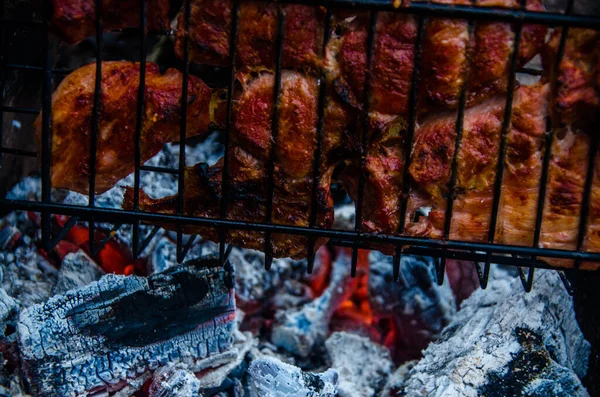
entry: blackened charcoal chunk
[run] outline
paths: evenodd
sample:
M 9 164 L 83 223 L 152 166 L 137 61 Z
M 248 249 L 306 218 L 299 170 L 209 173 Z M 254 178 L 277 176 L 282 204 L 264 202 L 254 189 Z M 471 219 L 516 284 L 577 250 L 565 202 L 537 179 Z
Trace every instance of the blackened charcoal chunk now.
M 393 371 L 393 366 L 388 349 L 372 341 L 368 338 L 344 332 L 335 332 L 325 342 L 326 351 L 332 368 L 339 372 L 339 397 L 351 397 L 355 396 L 368 397 L 378 396 L 379 391 L 383 389 L 387 379 Z
M 285 363 L 273 357 L 262 357 L 252 361 L 248 369 L 250 397 L 333 397 L 337 395 L 338 373 L 332 369 L 317 374 L 308 372 L 304 372 L 299 368 Z
M 591 346 L 584 338 L 575 318 L 572 300 L 563 287 L 560 278 L 555 272 L 548 270 L 536 270 L 536 280 L 530 293 L 524 291 L 518 278 L 500 277 L 501 268 L 494 273 L 485 291 L 477 290 L 465 301 L 453 320 L 444 331 L 438 341 L 431 344 L 424 352 L 424 356 L 410 371 L 399 396 L 442 395 L 450 397 L 501 396 L 523 396 L 585 397 L 589 396 L 579 379 L 585 375 Z
M 145 277 L 108 274 L 87 286 L 50 298 L 46 303 L 34 305 L 21 311 L 18 325 L 19 345 L 23 361 L 23 368 L 32 389 L 39 396 L 65 396 L 86 395 L 92 392 L 113 392 L 134 385 L 141 386 L 159 366 L 180 364 L 203 370 L 201 363 L 209 358 L 220 356 L 222 360 L 235 344 L 235 305 L 233 293 L 233 275 L 230 268 L 209 267 L 197 262 L 190 262 L 171 269 L 167 272 Z M 236 351 L 226 358 L 232 362 L 238 355 Z M 222 362 L 211 362 L 215 367 Z
M 53 294 L 62 294 L 72 289 L 80 288 L 98 279 L 105 273 L 84 251 L 80 250 L 75 253 L 70 253 L 65 256 L 58 271 L 57 280 L 53 290 Z
M 393 258 L 373 250 L 369 255 L 370 266 L 369 281 L 369 299 L 374 312 L 380 315 L 392 317 L 400 334 L 398 338 L 402 359 L 420 357 L 420 351 L 439 336 L 444 326 L 449 323 L 456 311 L 456 306 L 453 294 L 448 282 L 439 287 L 436 277 L 434 259 L 429 257 L 410 255 L 403 255 L 401 259 L 400 276 L 397 282 L 393 281 Z
M 149 397 L 177 397 L 181 396 L 196 397 L 201 397 L 200 390 L 200 382 L 194 374 L 183 368 L 179 368 L 172 366 L 167 366 L 161 368 L 155 372 L 152 383 L 150 386 L 148 393 Z

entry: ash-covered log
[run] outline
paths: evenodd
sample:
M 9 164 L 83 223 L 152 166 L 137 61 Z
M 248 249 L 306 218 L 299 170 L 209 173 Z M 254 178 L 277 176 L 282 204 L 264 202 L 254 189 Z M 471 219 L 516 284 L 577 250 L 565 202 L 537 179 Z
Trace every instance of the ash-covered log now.
M 333 263 L 331 273 L 329 285 L 319 297 L 296 310 L 289 310 L 281 311 L 276 314 L 276 321 L 272 331 L 272 341 L 275 345 L 301 357 L 308 357 L 313 349 L 323 344 L 329 332 L 329 323 L 334 312 L 349 295 L 351 291 L 351 273 L 350 259 L 347 254 L 340 250 L 337 257 Z
M 420 357 L 422 350 L 432 341 L 436 340 L 442 330 L 451 320 L 456 311 L 456 306 L 453 293 L 447 280 L 440 287 L 437 283 L 434 259 L 430 257 L 411 255 L 403 255 L 401 259 L 400 276 L 397 282 L 393 282 L 393 257 L 384 255 L 377 251 L 372 251 L 369 255 L 370 270 L 369 275 L 369 298 L 373 311 L 379 316 L 388 316 L 392 318 L 396 326 L 396 346 L 395 357 L 401 361 Z
M 332 368 L 336 370 L 339 374 L 338 397 L 352 397 L 356 396 L 367 397 L 373 397 L 378 395 L 385 385 L 394 368 L 388 349 L 372 341 L 368 338 L 344 332 L 336 332 L 331 335 L 325 343 L 327 354 Z
M 132 276 L 107 275 L 88 286 L 53 297 L 43 304 L 37 304 L 22 311 L 18 322 L 19 344 L 23 361 L 23 368 L 33 392 L 41 396 L 53 395 L 70 396 L 115 391 L 133 385 L 141 386 L 159 366 L 179 363 L 194 368 L 199 361 L 224 352 L 232 347 L 235 325 L 235 306 L 233 292 L 233 274 L 230 268 L 217 267 L 207 268 L 200 262 L 190 262 L 147 278 Z
M 300 368 L 283 362 L 276 358 L 265 356 L 252 361 L 248 369 L 249 397 L 335 397 L 337 393 L 338 374 L 334 369 L 329 369 L 322 373 L 303 372 Z
M 452 322 L 444 331 L 440 339 L 430 345 L 424 353 L 424 357 L 413 367 L 404 383 L 395 388 L 401 392 L 397 396 L 420 396 L 475 397 L 527 396 L 582 397 L 589 396 L 579 380 L 586 374 L 590 348 L 575 319 L 572 300 L 563 288 L 560 278 L 554 271 L 538 270 L 532 292 L 525 294 L 518 278 L 500 277 L 491 280 L 486 291 L 478 290 L 466 300 Z M 499 269 L 495 274 L 504 273 Z

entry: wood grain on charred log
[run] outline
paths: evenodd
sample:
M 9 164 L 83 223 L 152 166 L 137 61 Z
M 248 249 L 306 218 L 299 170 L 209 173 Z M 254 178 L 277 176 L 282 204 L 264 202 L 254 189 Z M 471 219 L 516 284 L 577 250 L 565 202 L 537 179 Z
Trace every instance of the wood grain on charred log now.
M 110 274 L 87 286 L 53 297 L 45 303 L 32 306 L 21 312 L 18 327 L 24 370 L 30 382 L 31 389 L 39 396 L 53 395 L 70 396 L 123 389 L 126 385 L 148 379 L 156 369 L 169 363 L 180 363 L 192 366 L 200 359 L 227 351 L 232 345 L 235 326 L 235 306 L 233 292 L 233 277 L 231 269 L 219 267 L 207 268 L 192 262 L 146 278 L 134 276 L 127 277 Z

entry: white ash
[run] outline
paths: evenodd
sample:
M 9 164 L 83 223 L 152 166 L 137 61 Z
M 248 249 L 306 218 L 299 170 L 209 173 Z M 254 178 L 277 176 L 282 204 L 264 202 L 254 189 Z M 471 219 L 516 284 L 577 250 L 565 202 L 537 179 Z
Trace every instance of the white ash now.
M 266 305 L 271 298 L 278 299 L 279 291 L 287 280 L 300 278 L 304 276 L 306 269 L 306 260 L 293 260 L 289 258 L 284 258 L 274 259 L 270 270 L 266 270 L 264 266 L 265 254 L 257 250 L 233 248 L 229 256 L 229 260 L 236 270 L 236 297 L 238 301 L 238 305 L 247 310 L 251 310 L 258 305 Z M 318 266 L 317 262 L 314 266 Z
M 176 397 L 180 396 L 201 397 L 200 390 L 200 382 L 195 374 L 184 368 L 179 368 L 176 366 L 167 366 L 159 368 L 154 374 L 153 380 L 148 393 L 149 397 Z
M 444 331 L 440 339 L 425 350 L 424 356 L 410 372 L 399 396 L 453 396 L 468 397 L 482 395 L 492 397 L 509 395 L 514 396 L 530 396 L 581 397 L 588 396 L 579 379 L 585 375 L 591 346 L 585 339 L 576 321 L 572 300 L 562 286 L 561 280 L 555 272 L 547 270 L 537 270 L 533 290 L 529 293 L 524 292 L 519 279 L 500 277 L 498 270 L 485 291 L 477 290 L 466 300 L 452 322 Z
M 289 310 L 279 311 L 276 315 L 271 338 L 275 345 L 303 358 L 308 357 L 314 349 L 320 347 L 324 343 L 329 331 L 329 323 L 334 312 L 349 295 L 350 266 L 350 258 L 343 251 L 339 251 L 338 257 L 333 261 L 329 285 L 318 298 L 295 310 Z
M 353 231 L 355 224 L 355 204 L 344 204 L 334 208 L 334 222 L 331 228 L 335 230 L 340 230 Z
M 92 282 L 97 281 L 105 273 L 82 249 L 74 253 L 70 253 L 66 255 L 62 261 L 58 271 L 57 279 L 53 289 L 53 294 L 63 294 L 70 290 L 86 286 Z
M 18 325 L 19 343 L 25 372 L 33 390 L 40 395 L 59 395 L 68 396 L 118 390 L 128 387 L 140 387 L 156 369 L 169 363 L 186 365 L 196 372 L 231 363 L 238 355 L 238 351 L 228 352 L 234 344 L 235 310 L 231 269 L 219 267 L 211 268 L 202 267 L 200 263 L 191 262 L 160 274 L 148 277 L 108 275 L 85 287 L 52 297 L 44 304 L 34 305 L 21 311 Z
M 57 275 L 57 269 L 50 264 L 39 252 L 37 248 L 28 236 L 24 235 L 22 238 L 22 244 L 12 251 L 4 251 L 0 252 L 0 265 L 2 272 L 2 286 L 8 295 L 18 300 L 24 308 L 33 304 L 46 301 L 49 297 L 53 295 L 52 290 L 56 281 Z
M 391 316 L 399 331 L 403 353 L 407 357 L 419 357 L 421 350 L 438 337 L 444 327 L 449 323 L 456 312 L 456 305 L 453 293 L 446 276 L 443 285 L 437 285 L 434 258 L 412 255 L 403 255 L 401 259 L 399 278 L 397 282 L 393 281 L 393 257 L 384 255 L 377 251 L 371 251 L 369 255 L 370 268 L 368 285 L 369 291 L 369 300 L 375 313 L 386 316 Z
M 407 379 L 411 369 L 417 364 L 418 360 L 412 360 L 402 364 L 401 366 L 396 369 L 388 379 L 386 384 L 383 390 L 379 396 L 382 397 L 394 397 L 398 396 L 404 385 Z
M 382 390 L 394 368 L 389 351 L 386 347 L 377 344 L 368 338 L 345 332 L 335 332 L 326 340 L 325 346 L 331 367 L 339 373 L 338 397 L 352 397 L 356 396 L 367 397 L 375 397 Z
M 325 372 L 316 374 L 308 372 L 304 372 L 299 368 L 285 363 L 273 357 L 263 357 L 252 361 L 248 369 L 250 397 L 333 397 L 337 395 L 338 374 L 335 370 L 329 369 Z
M 148 257 L 148 274 L 160 273 L 178 265 L 177 258 L 177 249 L 176 242 L 163 234 L 155 239 L 156 243 Z M 203 258 L 215 258 L 218 254 L 218 245 L 212 242 L 204 240 L 200 240 L 192 245 L 185 258 L 192 258 L 196 259 Z M 187 240 L 184 238 L 184 245 Z
M 271 309 L 283 311 L 295 309 L 314 300 L 315 298 L 313 291 L 310 286 L 305 283 L 298 280 L 290 279 L 284 281 L 271 300 Z

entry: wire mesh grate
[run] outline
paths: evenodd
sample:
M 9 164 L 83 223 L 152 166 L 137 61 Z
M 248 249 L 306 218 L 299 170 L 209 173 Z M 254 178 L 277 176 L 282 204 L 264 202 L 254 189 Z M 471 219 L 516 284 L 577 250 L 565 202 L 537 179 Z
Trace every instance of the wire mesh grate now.
M 269 267 L 273 257 L 271 240 L 273 233 L 306 236 L 309 273 L 313 269 L 315 257 L 315 243 L 318 238 L 330 238 L 330 244 L 352 248 L 352 274 L 356 272 L 358 249 L 384 244 L 394 248 L 394 279 L 398 278 L 401 254 L 420 253 L 440 258 L 438 266 L 438 281 L 442 283 L 446 259 L 474 260 L 482 287 L 486 286 L 491 263 L 516 265 L 525 289 L 531 289 L 535 268 L 564 269 L 559 266 L 548 266 L 540 257 L 574 260 L 577 271 L 582 261 L 600 261 L 600 253 L 582 251 L 589 211 L 595 158 L 598 147 L 598 134 L 593 136 L 585 183 L 576 250 L 543 248 L 539 247 L 553 135 L 546 135 L 533 244 L 529 246 L 518 246 L 494 243 L 499 206 L 507 135 L 511 123 L 513 95 L 518 73 L 541 74 L 538 70 L 518 66 L 517 58 L 523 24 L 539 24 L 563 28 L 556 63 L 557 69 L 562 60 L 569 27 L 600 29 L 600 17 L 573 14 L 573 0 L 569 1 L 564 13 L 529 11 L 522 0 L 520 9 L 507 9 L 469 5 L 448 5 L 423 2 L 397 7 L 391 2 L 374 0 L 284 1 L 278 2 L 271 147 L 269 152 L 266 218 L 264 222 L 239 221 L 228 218 L 228 193 L 229 187 L 228 160 L 233 108 L 233 99 L 240 1 L 233 0 L 229 51 L 231 66 L 224 141 L 224 163 L 222 175 L 222 196 L 218 218 L 193 217 L 185 214 L 184 205 L 188 84 L 190 72 L 190 0 L 183 1 L 185 28 L 180 132 L 179 167 L 174 169 L 142 164 L 141 145 L 146 87 L 146 24 L 147 2 L 139 0 L 140 71 L 137 104 L 135 139 L 134 204 L 132 210 L 117 210 L 97 207 L 95 194 L 98 127 L 102 99 L 101 86 L 103 41 L 102 0 L 95 0 L 96 58 L 89 165 L 89 204 L 85 208 L 51 202 L 51 92 L 53 75 L 63 76 L 72 70 L 53 67 L 48 23 L 0 18 L 1 27 L 14 25 L 27 26 L 40 31 L 44 61 L 42 66 L 8 63 L 2 56 L 0 68 L 0 87 L 4 86 L 6 70 L 29 70 L 43 73 L 41 153 L 0 146 L 0 153 L 40 158 L 42 179 L 41 203 L 1 199 L 0 205 L 8 209 L 42 212 L 42 242 L 45 249 L 50 251 L 78 220 L 87 220 L 92 250 L 97 252 L 109 239 L 95 242 L 95 222 L 114 222 L 113 232 L 125 224 L 133 225 L 133 256 L 139 255 L 158 231 L 158 227 L 140 241 L 139 223 L 177 224 L 177 259 L 182 262 L 196 237 L 184 241 L 182 229 L 184 225 L 216 228 L 219 232 L 221 263 L 226 259 L 226 233 L 230 230 L 249 230 L 265 233 L 265 266 Z M 300 226 L 277 224 L 272 221 L 274 187 L 275 149 L 278 126 L 278 106 L 280 99 L 285 16 L 284 4 L 319 5 L 325 9 L 322 56 L 331 34 L 332 10 L 348 8 L 370 11 L 370 19 L 367 40 L 367 64 L 361 125 L 361 171 L 365 168 L 364 154 L 366 150 L 373 56 L 379 12 L 394 12 L 412 14 L 417 20 L 417 32 L 414 47 L 414 59 L 408 103 L 408 124 L 406 142 L 412 148 L 417 120 L 419 83 L 425 24 L 428 18 L 455 18 L 468 21 L 471 30 L 475 21 L 513 22 L 515 39 L 509 65 L 508 84 L 494 184 L 488 242 L 457 241 L 449 239 L 457 174 L 457 155 L 460 147 L 466 99 L 464 83 L 461 90 L 456 121 L 456 135 L 443 237 L 439 239 L 404 235 L 410 185 L 408 170 L 411 159 L 411 150 L 405 152 L 399 226 L 396 234 L 365 233 L 361 230 L 365 180 L 364 172 L 358 173 L 358 193 L 354 231 L 346 231 L 317 228 L 317 190 L 322 152 L 324 109 L 326 105 L 326 81 L 324 71 L 319 74 L 317 144 L 313 159 L 312 196 L 308 226 Z M 140 211 L 140 171 L 169 173 L 178 176 L 177 212 L 172 215 Z M 51 214 L 72 216 L 58 233 L 52 235 Z M 1 105 L 0 112 L 38 114 L 40 109 Z M 561 272 L 562 281 L 569 282 Z M 47 6 L 45 19 L 49 20 Z

